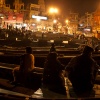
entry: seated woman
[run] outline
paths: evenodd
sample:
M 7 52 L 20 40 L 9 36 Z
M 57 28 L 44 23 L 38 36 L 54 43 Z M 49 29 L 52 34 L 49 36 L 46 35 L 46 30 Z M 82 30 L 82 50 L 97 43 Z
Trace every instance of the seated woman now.
M 21 83 L 21 84 L 25 84 L 25 85 L 30 82 L 27 81 L 29 81 L 29 77 L 32 75 L 34 75 L 30 73 L 35 72 L 39 73 L 38 72 L 38 70 L 41 70 L 42 73 L 43 69 L 39 68 L 37 68 L 34 66 L 35 60 L 35 58 L 33 54 L 32 53 L 32 48 L 30 47 L 26 47 L 26 53 L 20 57 L 20 66 L 14 68 L 13 70 L 14 82 Z
M 47 87 L 48 89 L 58 93 L 66 95 L 65 83 L 64 78 L 63 71 L 65 67 L 65 66 L 61 64 L 57 57 L 57 53 L 55 52 L 50 52 L 47 57 L 47 61 L 46 59 L 44 66 L 43 79 L 43 86 Z

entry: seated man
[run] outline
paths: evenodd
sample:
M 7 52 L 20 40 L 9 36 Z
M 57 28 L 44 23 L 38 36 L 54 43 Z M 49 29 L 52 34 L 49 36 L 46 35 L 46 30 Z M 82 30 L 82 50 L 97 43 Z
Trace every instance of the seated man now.
M 34 66 L 35 58 L 33 54 L 32 53 L 32 48 L 30 47 L 26 47 L 26 53 L 20 57 L 20 66 L 14 68 L 13 70 L 14 82 L 16 82 L 24 84 L 26 83 L 26 85 L 29 78 L 29 76 L 33 75 L 32 74 L 32 72 L 36 72 L 36 75 L 38 73 L 42 73 L 43 69 L 41 68 L 37 68 Z
M 96 76 L 99 66 L 96 62 L 92 57 L 92 52 L 94 51 L 91 47 L 87 46 L 85 46 L 83 51 L 82 54 L 71 59 L 71 60 L 68 64 L 65 69 L 67 74 L 68 74 L 68 77 L 72 84 L 73 88 L 76 93 L 76 94 L 80 95 L 87 92 L 87 91 L 91 92 L 93 88 Z

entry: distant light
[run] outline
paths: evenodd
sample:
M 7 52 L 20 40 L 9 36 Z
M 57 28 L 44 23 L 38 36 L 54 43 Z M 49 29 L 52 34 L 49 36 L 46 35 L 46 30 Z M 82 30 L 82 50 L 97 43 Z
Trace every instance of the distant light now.
M 27 24 L 24 23 L 23 26 L 26 27 L 27 27 Z
M 45 29 L 46 29 L 46 27 L 42 28 Z
M 16 38 L 16 42 L 18 39 L 19 38 Z
M 65 22 L 68 24 L 69 20 L 67 19 Z
M 50 40 L 51 43 L 54 43 L 54 40 Z
M 49 12 L 52 13 L 54 12 L 54 9 L 52 8 L 51 7 Z
M 32 24 L 32 26 L 35 26 L 37 24 Z
M 40 18 L 35 19 L 38 21 L 40 21 Z
M 83 24 L 80 24 L 80 26 L 83 26 Z
M 3 19 L 5 17 L 2 16 L 1 18 Z
M 58 9 L 54 9 L 54 12 L 57 13 L 58 13 Z
M 32 15 L 32 18 L 40 19 L 47 20 L 47 17 L 42 16 L 38 16 Z
M 64 41 L 61 43 L 68 44 L 68 41 Z
M 14 17 L 13 15 L 13 19 L 16 19 L 15 15 Z
M 50 8 L 49 12 L 52 13 L 58 13 L 58 9 L 56 8 Z
M 52 21 L 55 23 L 57 23 L 57 20 Z

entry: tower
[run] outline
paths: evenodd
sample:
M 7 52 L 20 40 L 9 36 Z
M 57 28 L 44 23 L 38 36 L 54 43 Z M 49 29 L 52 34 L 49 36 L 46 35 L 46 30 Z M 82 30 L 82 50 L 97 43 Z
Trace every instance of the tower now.
M 38 0 L 38 4 L 40 5 L 40 11 L 42 15 L 45 11 L 45 4 L 44 0 Z
M 13 6 L 16 8 L 14 9 L 18 11 L 16 12 L 18 12 L 23 9 L 24 9 L 24 2 L 23 4 L 22 0 L 15 0 L 13 4 Z

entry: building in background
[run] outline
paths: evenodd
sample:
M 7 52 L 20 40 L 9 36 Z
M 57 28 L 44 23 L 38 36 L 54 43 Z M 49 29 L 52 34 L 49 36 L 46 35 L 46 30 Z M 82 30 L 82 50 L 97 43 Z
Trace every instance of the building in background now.
M 97 9 L 93 14 L 94 19 L 93 28 L 93 32 L 94 32 L 96 37 L 99 38 L 100 38 L 100 3 Z
M 78 13 L 76 13 L 70 12 L 68 19 L 66 21 L 66 25 L 68 32 L 68 34 L 72 34 L 77 32 L 79 21 L 79 17 Z
M 0 10 L 0 15 L 1 13 L 0 20 L 1 28 L 10 28 L 8 27 L 15 28 L 21 28 L 23 23 L 23 16 L 24 2 L 23 4 L 21 0 L 15 0 L 13 4 L 14 8 L 15 9 L 11 9 L 10 6 L 10 4 L 5 4 L 5 0 L 0 0 L 0 5 L 1 3 Z
M 0 27 L 6 26 L 5 25 L 5 21 L 6 13 L 10 11 L 10 4 L 5 4 L 5 0 L 0 0 Z
M 49 30 L 52 30 L 52 26 L 53 22 L 52 24 L 51 19 L 48 19 L 48 18 L 45 11 L 45 4 L 44 0 L 39 0 L 38 3 L 39 4 L 34 4 L 30 3 L 27 5 L 25 14 L 24 19 L 25 19 L 24 22 L 26 25 L 26 29 L 30 29 L 34 31 L 38 31 L 45 32 Z
M 16 12 L 20 12 L 24 10 L 24 2 L 23 4 L 22 0 L 15 0 L 13 4 L 14 8 Z
M 44 0 L 38 0 L 38 5 L 40 5 L 40 15 L 42 15 L 42 16 L 46 14 L 46 11 L 45 4 Z
M 11 10 L 10 5 L 11 4 L 7 4 L 6 5 L 5 0 L 0 0 L 0 27 L 3 28 L 8 28 L 8 26 L 11 26 L 13 28 L 18 28 L 20 29 L 24 27 L 25 29 L 29 30 L 45 32 L 49 32 L 47 31 L 54 32 L 52 31 L 56 32 L 65 33 L 71 34 L 79 32 L 77 31 L 85 32 L 89 32 L 100 33 L 100 5 L 95 12 L 91 13 L 85 13 L 85 15 L 80 18 L 79 19 L 79 14 L 77 13 L 70 12 L 67 17 L 67 19 L 60 17 L 63 15 L 60 15 L 54 12 L 54 10 L 53 9 L 53 13 L 49 14 L 46 12 L 45 4 L 45 0 L 38 0 L 37 4 L 28 3 L 25 8 L 24 2 L 23 4 L 22 0 L 14 0 L 13 4 L 13 8 Z M 56 9 L 55 7 L 54 9 Z

